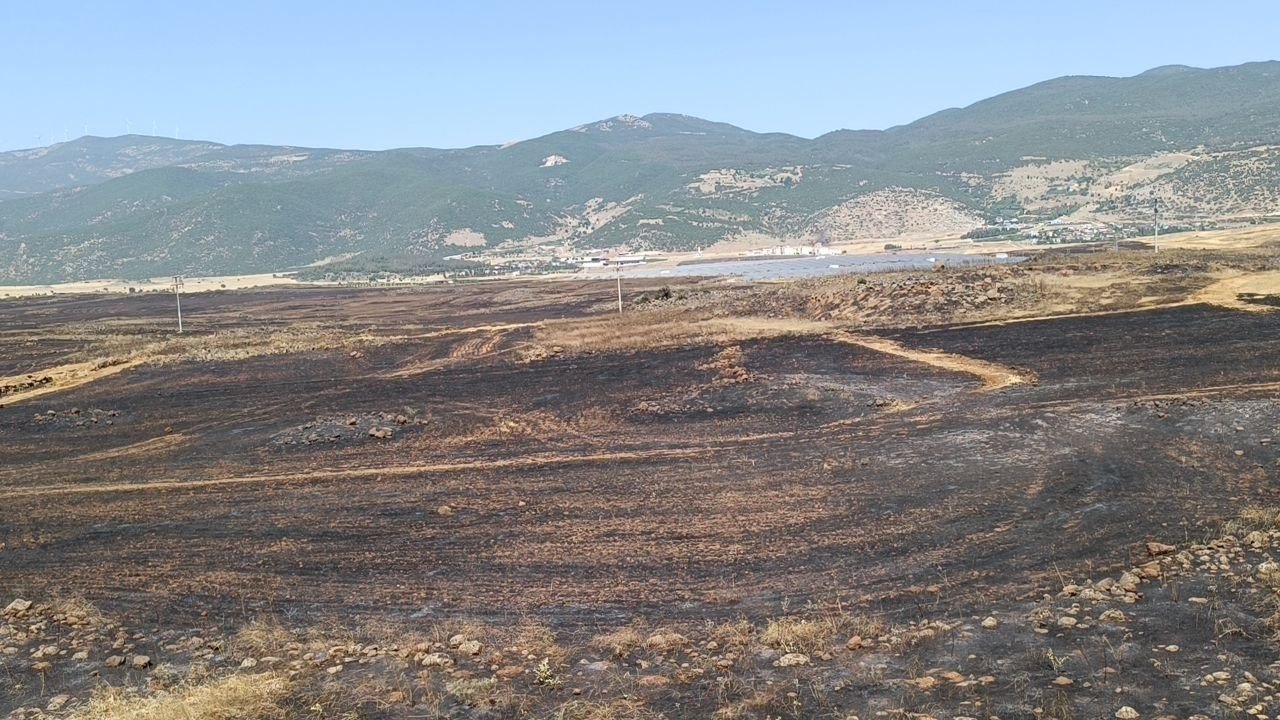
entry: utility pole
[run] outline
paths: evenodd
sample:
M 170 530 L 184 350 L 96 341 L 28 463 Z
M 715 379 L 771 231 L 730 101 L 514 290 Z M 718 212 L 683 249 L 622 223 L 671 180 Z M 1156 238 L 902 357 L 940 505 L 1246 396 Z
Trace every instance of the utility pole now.
M 1159 212 L 1159 201 L 1158 197 L 1153 197 L 1154 227 L 1154 238 L 1153 243 L 1155 252 L 1159 253 L 1159 235 L 1160 231 Z
M 620 316 L 623 312 L 623 300 L 621 280 L 621 264 L 619 263 L 616 267 L 617 288 L 618 310 Z
M 182 333 L 183 329 L 180 292 L 183 286 L 183 279 L 181 275 L 175 275 L 173 278 L 173 288 L 177 305 L 177 310 L 178 332 Z

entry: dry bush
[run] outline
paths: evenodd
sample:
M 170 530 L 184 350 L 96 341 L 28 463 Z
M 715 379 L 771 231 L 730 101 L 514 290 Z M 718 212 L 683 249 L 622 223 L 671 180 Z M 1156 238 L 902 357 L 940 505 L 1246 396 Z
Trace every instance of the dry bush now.
M 97 690 L 86 705 L 73 712 L 67 720 L 271 720 L 275 718 L 285 718 L 287 714 L 283 704 L 291 689 L 289 681 L 277 674 L 235 675 L 199 685 L 181 685 L 169 692 L 143 696 L 133 690 L 109 687 Z

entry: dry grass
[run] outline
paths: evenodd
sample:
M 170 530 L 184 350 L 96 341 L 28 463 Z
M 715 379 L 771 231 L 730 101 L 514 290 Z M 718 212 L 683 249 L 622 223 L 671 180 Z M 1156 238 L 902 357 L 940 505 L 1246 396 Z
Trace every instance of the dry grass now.
M 567 661 L 569 654 L 567 650 L 559 644 L 555 635 L 547 626 L 535 623 L 527 623 L 517 628 L 512 644 L 525 654 L 547 659 L 553 666 L 563 666 Z
M 171 336 L 151 341 L 136 335 L 115 334 L 92 337 L 92 349 L 85 351 L 78 359 L 88 360 L 98 368 L 124 364 L 165 364 L 190 361 L 203 362 L 237 360 L 260 356 L 322 350 L 357 348 L 386 342 L 384 338 L 338 330 L 313 324 L 264 329 L 233 329 Z
M 496 710 L 508 708 L 516 704 L 516 697 L 508 684 L 500 684 L 494 677 L 486 678 L 464 678 L 448 681 L 444 689 L 460 703 L 469 707 L 484 710 Z
M 229 650 L 233 656 L 242 658 L 247 657 L 259 658 L 265 656 L 284 654 L 286 646 L 295 641 L 295 635 L 275 621 L 255 620 L 242 628 L 233 636 L 228 645 Z
M 553 720 L 656 720 L 663 716 L 647 708 L 642 701 L 633 699 L 624 699 L 605 702 L 583 701 L 572 701 L 561 706 L 551 713 L 549 717 Z
M 757 633 L 757 627 L 747 619 L 741 617 L 740 619 L 719 624 L 711 627 L 707 634 L 710 639 L 725 647 L 747 648 L 755 641 Z
M 1236 518 L 1226 522 L 1223 527 L 1224 534 L 1243 535 L 1256 530 L 1265 531 L 1280 528 L 1280 507 L 1249 506 L 1243 509 Z
M 645 643 L 646 636 L 637 626 L 630 626 L 607 633 L 595 636 L 590 642 L 590 646 L 603 651 L 607 651 L 618 657 L 624 656 Z
M 51 607 L 55 615 L 61 615 L 67 623 L 81 623 L 93 625 L 105 624 L 107 620 L 98 608 L 84 598 L 73 597 L 55 601 Z
M 573 438 L 594 442 L 602 435 L 620 427 L 621 422 L 617 416 L 607 410 L 599 408 L 589 408 L 575 415 L 564 418 L 548 411 L 501 412 L 492 417 L 489 422 L 464 435 L 449 438 L 448 442 L 459 444 L 493 442 L 516 438 L 535 439 Z
M 561 353 L 614 352 L 696 345 L 728 345 L 747 340 L 792 335 L 820 334 L 831 329 L 827 324 L 799 319 L 777 319 L 753 317 L 707 317 L 669 309 L 617 316 L 598 316 L 582 319 L 548 322 L 534 330 L 530 346 L 521 353 L 525 360 L 535 360 Z
M 199 685 L 181 685 L 171 691 L 144 697 L 131 690 L 109 687 L 98 690 L 86 705 L 76 710 L 67 720 L 269 720 L 288 716 L 283 704 L 290 691 L 290 682 L 277 674 L 235 675 Z
M 759 642 L 766 646 L 785 652 L 811 653 L 831 648 L 834 644 L 842 644 L 848 635 L 858 635 L 864 637 L 875 637 L 884 633 L 886 628 L 881 622 L 867 616 L 851 613 L 838 612 L 812 617 L 783 617 L 769 620 L 759 637 Z
M 735 702 L 722 704 L 713 715 L 713 720 L 746 720 L 760 717 L 768 710 L 777 705 L 782 691 L 775 687 L 753 692 L 747 697 Z

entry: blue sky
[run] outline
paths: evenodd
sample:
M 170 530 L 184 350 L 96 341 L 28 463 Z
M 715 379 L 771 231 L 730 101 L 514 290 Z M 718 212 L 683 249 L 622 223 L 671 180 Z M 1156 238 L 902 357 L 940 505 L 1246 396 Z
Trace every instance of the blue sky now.
M 282 2 L 173 2 L 0 0 L 0 149 L 31 147 L 85 134 L 118 135 L 126 130 L 208 140 L 378 149 L 405 146 L 454 147 L 527 138 L 620 113 L 681 112 L 761 131 L 782 131 L 810 137 L 838 128 L 882 128 L 1064 74 L 1130 75 L 1163 64 L 1218 66 L 1280 57 L 1280 4 L 1272 0 L 1222 2 L 1085 0 L 1070 3 L 954 1 L 878 2 L 665 2 L 427 2 Z

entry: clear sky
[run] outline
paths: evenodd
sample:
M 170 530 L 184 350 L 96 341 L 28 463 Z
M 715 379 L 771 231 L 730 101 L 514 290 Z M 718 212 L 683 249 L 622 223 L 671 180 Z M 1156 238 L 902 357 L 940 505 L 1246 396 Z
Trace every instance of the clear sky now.
M 781 131 L 811 137 L 837 128 L 882 128 L 1064 74 L 1131 75 L 1163 64 L 1218 66 L 1280 57 L 1280 3 L 1275 0 L 1078 0 L 1074 2 L 933 0 L 799 2 L 660 0 L 634 2 L 309 0 L 305 2 L 220 0 L 205 2 L 0 0 L 0 149 L 31 147 L 82 135 L 118 135 L 127 131 L 221 141 L 379 149 L 406 146 L 454 147 L 527 138 L 621 113 L 680 112 L 763 131 Z

